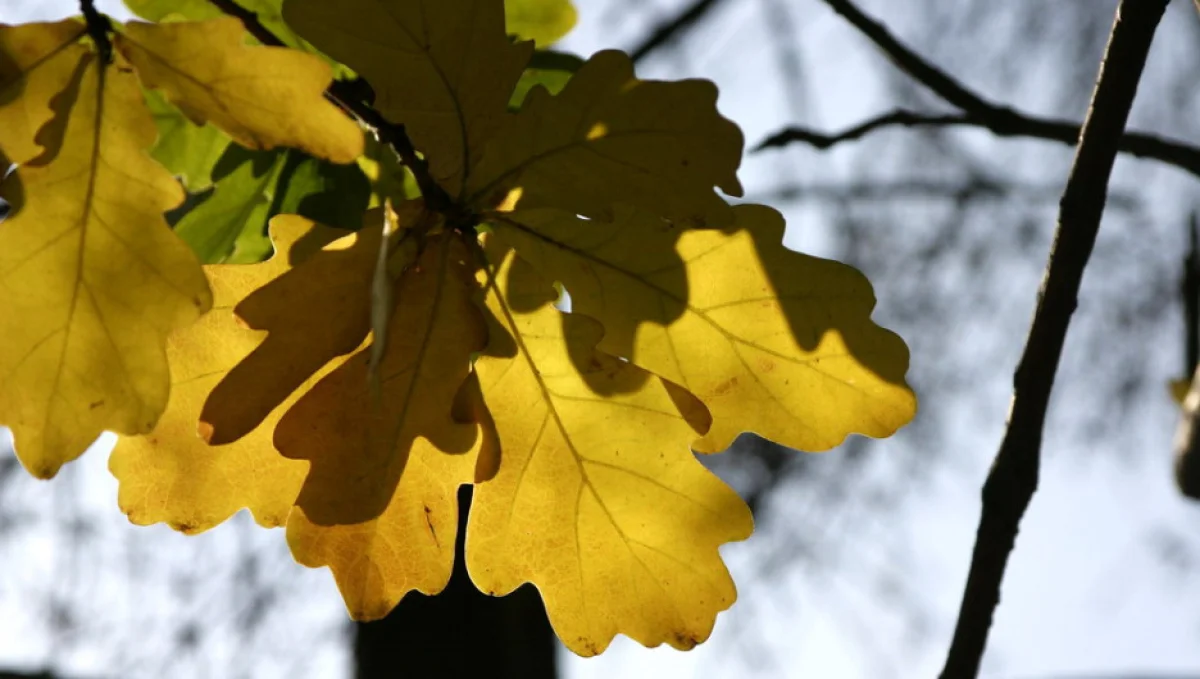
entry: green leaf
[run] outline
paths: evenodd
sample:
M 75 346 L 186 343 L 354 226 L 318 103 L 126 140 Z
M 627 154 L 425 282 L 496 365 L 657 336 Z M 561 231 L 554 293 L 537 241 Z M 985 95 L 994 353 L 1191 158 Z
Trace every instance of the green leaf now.
M 176 233 L 191 246 L 204 263 L 234 262 L 243 263 L 260 260 L 273 250 L 265 234 L 276 183 L 283 168 L 287 151 L 252 151 L 231 144 L 213 170 L 215 185 L 211 194 L 183 217 L 175 226 Z
M 229 136 L 211 124 L 196 126 L 176 107 L 168 102 L 161 92 L 144 88 L 143 94 L 158 131 L 158 138 L 150 154 L 175 175 L 181 178 L 186 188 L 193 193 L 203 191 L 212 186 L 212 170 L 232 141 Z
M 293 152 L 294 156 L 301 156 L 300 162 L 296 163 L 292 172 L 281 178 L 282 192 L 279 198 L 277 212 L 298 214 L 324 225 L 353 231 L 362 227 L 362 216 L 368 206 L 371 192 L 370 183 L 358 165 L 339 165 L 325 162 Z
M 505 21 L 507 33 L 517 35 L 520 39 L 533 39 L 539 48 L 546 47 L 560 39 L 573 28 L 577 20 L 577 13 L 570 0 L 505 0 Z
M 544 86 L 553 96 L 557 94 L 564 88 L 571 77 L 584 63 L 583 59 L 573 54 L 548 50 L 541 50 L 534 53 L 529 65 L 522 74 L 509 101 L 509 111 L 519 110 L 529 91 L 538 85 Z
M 366 209 L 370 194 L 370 184 L 358 165 L 343 166 L 322 161 L 295 150 L 251 151 L 232 143 L 213 168 L 214 188 L 209 195 L 199 198 L 194 206 L 176 223 L 175 230 L 206 263 L 251 263 L 261 261 L 273 251 L 267 235 L 267 222 L 277 214 L 297 214 L 326 225 L 355 230 L 361 226 L 361 216 Z

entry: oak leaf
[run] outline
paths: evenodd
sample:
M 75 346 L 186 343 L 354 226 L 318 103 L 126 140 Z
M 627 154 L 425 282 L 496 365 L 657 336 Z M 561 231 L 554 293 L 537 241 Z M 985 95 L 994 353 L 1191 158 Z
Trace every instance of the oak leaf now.
M 80 61 L 88 52 L 87 48 L 77 42 L 85 33 L 85 25 L 72 19 L 51 23 L 34 23 L 16 26 L 0 25 L 0 170 L 6 170 L 9 165 L 27 163 L 45 152 L 51 156 L 58 152 L 57 139 L 37 138 L 39 131 L 55 117 L 52 99 L 66 89 Z
M 229 144 L 206 175 L 215 183 L 213 190 L 193 197 L 196 203 L 174 225 L 176 233 L 187 242 L 205 263 L 257 263 L 272 251 L 266 228 L 270 219 L 279 214 L 296 214 L 326 226 L 352 230 L 361 226 L 370 191 L 369 182 L 357 165 L 338 165 L 319 160 L 294 149 L 277 149 L 270 151 L 250 151 L 236 144 Z
M 257 428 L 263 420 L 324 365 L 336 358 L 356 351 L 370 331 L 370 296 L 372 275 L 381 236 L 382 209 L 366 212 L 363 228 L 320 257 L 312 257 L 249 294 L 238 303 L 234 312 L 242 324 L 251 329 L 267 331 L 267 338 L 213 387 L 201 414 L 201 433 L 211 445 L 234 442 Z M 302 239 L 289 252 L 291 258 L 303 257 L 305 244 Z
M 315 56 L 290 49 L 243 44 L 245 33 L 239 20 L 228 17 L 208 21 L 153 24 L 130 22 L 114 40 L 115 46 L 133 63 L 144 86 L 163 90 L 170 101 L 184 111 L 197 125 L 209 121 L 250 149 L 269 149 L 279 146 L 297 147 L 317 157 L 348 164 L 363 152 L 363 133 L 355 123 L 324 97 L 324 90 L 332 80 L 332 68 Z
M 199 533 L 220 523 L 245 506 L 260 524 L 270 527 L 283 525 L 300 489 L 308 465 L 281 457 L 272 444 L 273 429 L 282 415 L 304 390 L 333 368 L 335 362 L 312 377 L 241 440 L 222 446 L 208 446 L 197 432 L 201 409 L 212 388 L 236 365 L 260 346 L 266 333 L 243 327 L 233 313 L 237 302 L 291 270 L 290 251 L 304 235 L 333 241 L 340 233 L 300 218 L 286 215 L 271 222 L 275 256 L 259 265 L 214 265 L 205 267 L 215 297 L 212 311 L 193 324 L 172 333 L 167 346 L 172 375 L 172 389 L 166 410 L 153 431 L 145 436 L 119 438 L 108 465 L 119 482 L 118 504 L 132 522 L 143 525 L 164 522 L 185 533 Z M 334 256 L 334 249 L 314 253 L 302 259 Z M 319 279 L 312 279 L 313 286 L 323 285 Z
M 282 14 L 283 0 L 234 0 L 242 10 L 252 14 L 260 25 L 286 46 L 317 55 L 332 66 L 337 77 L 352 76 L 352 72 L 320 52 L 310 43 L 299 36 L 284 20 Z M 137 16 L 150 22 L 201 21 L 221 18 L 227 16 L 223 10 L 210 0 L 124 0 L 124 4 Z M 249 40 L 254 44 L 261 44 L 255 37 L 249 36 Z
M 504 4 L 505 12 L 504 18 L 507 32 L 523 38 L 532 40 L 540 47 L 546 47 L 563 37 L 576 25 L 577 13 L 570 0 L 506 0 Z
M 445 233 L 430 241 L 418 260 L 398 277 L 394 293 L 395 309 L 388 332 L 388 343 L 379 368 L 381 393 L 372 395 L 368 378 L 371 348 L 364 348 L 306 393 L 283 418 L 276 429 L 275 444 L 285 456 L 312 461 L 311 471 L 297 502 L 311 520 L 323 525 L 358 523 L 380 515 L 405 468 L 410 446 L 420 437 L 449 453 L 463 453 L 474 443 L 476 426 L 456 423 L 451 416 L 455 396 L 469 369 L 471 354 L 484 348 L 484 327 L 472 300 L 476 285 L 471 273 L 471 259 L 461 239 Z
M 212 124 L 197 125 L 175 106 L 169 103 L 161 92 L 154 90 L 143 90 L 146 104 L 154 119 L 158 132 L 158 138 L 150 154 L 177 177 L 190 192 L 201 192 L 211 187 L 213 182 L 212 174 L 216 165 L 226 151 L 233 143 L 229 136 Z
M 610 218 L 613 203 L 629 203 L 685 225 L 723 227 L 731 222 L 730 206 L 712 190 L 715 185 L 730 195 L 742 195 L 736 174 L 744 142 L 738 126 L 719 115 L 715 106 L 717 91 L 713 83 L 696 79 L 675 82 L 643 81 L 634 77 L 632 61 L 624 53 L 609 50 L 596 53 L 584 63 L 555 97 L 542 88 L 533 88 L 518 114 L 509 117 L 469 177 L 466 193 L 471 204 L 486 210 L 497 206 L 518 192 L 517 208 L 555 207 L 594 218 Z
M 108 69 L 90 54 L 82 56 L 72 87 L 60 95 L 73 101 L 65 118 L 62 148 L 48 165 L 24 165 L 0 185 L 0 195 L 16 205 L 16 215 L 0 225 L 0 390 L 0 421 L 12 427 L 18 458 L 33 475 L 51 478 L 64 463 L 76 458 L 104 429 L 134 435 L 150 431 L 166 405 L 170 383 L 164 345 L 170 332 L 197 319 L 211 305 L 211 294 L 196 256 L 169 229 L 161 214 L 181 202 L 182 190 L 171 175 L 145 153 L 156 133 L 135 78 L 124 63 Z M 13 197 L 8 190 L 19 177 L 25 195 Z
M 501 0 L 345 0 L 333 4 L 324 0 L 289 0 L 284 7 L 284 19 L 317 47 L 354 69 L 371 83 L 376 93 L 375 107 L 391 122 L 404 125 L 416 148 L 426 155 L 433 176 L 452 197 L 457 197 L 463 184 L 504 117 L 507 103 L 533 48 L 532 43 L 512 44 L 504 32 L 504 8 Z
M 459 485 L 474 481 L 477 445 L 476 425 L 456 422 L 451 416 L 457 391 L 468 373 L 471 354 L 484 348 L 484 327 L 473 299 L 476 292 L 471 255 L 458 237 L 446 232 L 432 239 L 417 261 L 398 277 L 394 295 L 397 302 L 380 368 L 380 391 L 369 388 L 370 348 L 360 351 L 309 390 L 283 418 L 276 430 L 275 445 L 286 456 L 310 461 L 311 467 L 288 523 L 288 539 L 296 560 L 310 566 L 330 566 L 353 617 L 364 621 L 385 616 L 408 590 L 436 593 L 448 582 L 453 562 L 458 519 L 456 495 Z
M 205 196 L 174 225 L 175 231 L 206 264 L 225 263 L 252 263 L 260 260 L 272 250 L 265 232 L 276 189 L 286 158 L 286 153 L 250 151 L 230 143 L 208 176 L 215 182 L 212 192 Z
M 555 632 L 571 650 L 582 655 L 600 654 L 618 632 L 651 646 L 665 642 L 685 650 L 709 637 L 717 612 L 729 608 L 735 597 L 734 585 L 717 551 L 721 544 L 747 538 L 753 529 L 749 510 L 736 493 L 700 464 L 686 446 L 697 434 L 679 412 L 662 381 L 647 379 L 640 368 L 594 350 L 603 331 L 597 322 L 577 314 L 563 314 L 548 304 L 556 296 L 549 282 L 511 254 L 499 266 L 487 293 L 487 307 L 492 315 L 489 348 L 475 363 L 483 394 L 501 444 L 501 465 L 495 478 L 474 488 L 465 553 L 471 578 L 483 592 L 503 595 L 530 581 L 540 590 Z M 597 381 L 611 382 L 613 395 L 597 394 L 590 385 Z M 498 248 L 489 247 L 489 258 L 495 263 Z M 576 368 L 583 358 L 585 374 Z
M 762 205 L 734 206 L 736 231 L 682 229 L 644 212 L 621 208 L 613 222 L 587 221 L 557 210 L 524 210 L 495 216 L 496 234 L 551 279 L 561 281 L 571 296 L 573 310 L 600 320 L 607 331 L 598 346 L 679 385 L 696 395 L 713 414 L 713 427 L 694 446 L 703 453 L 724 450 L 742 431 L 752 431 L 780 444 L 808 451 L 821 451 L 839 444 L 849 432 L 888 437 L 914 416 L 916 404 L 914 394 L 904 382 L 909 352 L 900 338 L 869 319 L 875 300 L 868 280 L 852 267 L 787 250 L 782 244 L 784 224 L 780 214 Z

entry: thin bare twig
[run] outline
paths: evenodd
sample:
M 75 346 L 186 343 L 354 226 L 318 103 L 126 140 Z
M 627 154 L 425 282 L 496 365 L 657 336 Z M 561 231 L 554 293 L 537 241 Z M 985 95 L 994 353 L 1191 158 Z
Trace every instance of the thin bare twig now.
M 675 40 L 684 32 L 695 25 L 718 4 L 721 0 L 696 0 L 677 15 L 655 27 L 651 32 L 640 44 L 629 51 L 630 57 L 635 64 L 641 61 L 651 53 L 667 45 Z
M 419 157 L 404 125 L 388 122 L 380 113 L 364 100 L 358 88 L 350 81 L 335 80 L 326 91 L 326 97 L 374 131 L 380 142 L 392 148 L 402 162 L 413 172 L 427 207 L 437 212 L 448 212 L 453 210 L 454 202 L 432 176 L 424 159 Z M 262 24 L 256 13 L 244 8 L 232 0 L 208 0 L 224 13 L 240 20 L 247 31 L 264 45 L 282 47 L 287 45 Z
M 770 136 L 756 147 L 754 151 L 785 146 L 793 142 L 807 143 L 819 149 L 826 149 L 843 142 L 856 140 L 879 129 L 895 126 L 916 127 L 938 127 L 965 126 L 986 129 L 999 136 L 1041 139 L 1073 145 L 1079 140 L 1080 126 L 1073 121 L 1032 116 L 1008 107 L 991 103 L 901 43 L 886 27 L 866 15 L 849 0 L 823 0 L 884 52 L 899 69 L 961 111 L 947 114 L 921 113 L 901 109 L 878 115 L 839 133 L 827 134 L 796 126 L 786 128 Z M 1128 132 L 1121 137 L 1118 150 L 1138 157 L 1157 160 L 1180 168 L 1200 177 L 1200 147 L 1146 133 Z
M 1018 137 L 1040 139 L 1074 145 L 1079 138 L 1080 126 L 1070 121 L 1038 118 L 1008 109 L 997 108 L 981 112 L 945 114 L 928 114 L 899 109 L 874 117 L 838 133 L 826 134 L 799 127 L 790 127 L 774 134 L 759 144 L 754 150 L 781 147 L 793 142 L 802 142 L 823 150 L 843 142 L 857 140 L 879 129 L 896 126 L 911 127 L 941 127 L 962 126 L 986 129 L 1000 137 Z M 1155 135 L 1128 131 L 1119 140 L 1118 151 L 1138 157 L 1157 160 L 1177 167 L 1200 177 L 1200 148 L 1178 141 L 1164 139 Z
M 982 491 L 982 513 L 956 628 L 941 675 L 942 679 L 968 679 L 976 677 L 987 639 L 1007 561 L 1013 547 L 1021 519 L 1037 487 L 1042 433 L 1051 391 L 1083 273 L 1094 246 L 1104 208 L 1108 182 L 1149 49 L 1168 0 L 1121 0 L 1060 206 L 1057 231 L 1050 252 L 1031 329 L 1014 377 L 1014 393 L 1006 433 Z
M 866 15 L 850 0 L 823 0 L 829 7 L 842 16 L 890 58 L 895 66 L 946 101 L 964 111 L 977 111 L 1002 108 L 988 102 L 939 68 L 924 59 L 895 38 L 885 26 Z
M 1024 204 L 1057 202 L 1061 197 L 1061 184 L 1039 183 L 1000 182 L 980 177 L 969 177 L 965 180 L 951 181 L 912 179 L 884 182 L 838 182 L 786 183 L 766 188 L 758 192 L 745 195 L 735 201 L 770 205 L 805 200 L 821 201 L 856 205 L 872 202 L 939 199 L 947 199 L 961 203 L 972 201 L 1018 201 Z M 1143 209 L 1139 196 L 1130 192 L 1115 192 L 1108 195 L 1108 208 L 1135 213 Z

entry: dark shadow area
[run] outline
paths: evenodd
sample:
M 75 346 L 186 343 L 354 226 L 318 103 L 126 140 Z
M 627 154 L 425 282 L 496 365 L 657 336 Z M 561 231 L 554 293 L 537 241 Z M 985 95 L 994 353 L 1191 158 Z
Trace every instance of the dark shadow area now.
M 465 567 L 464 548 L 472 488 L 463 485 L 458 494 L 460 507 L 454 569 L 448 587 L 437 596 L 428 596 L 415 592 L 408 594 L 388 616 L 379 621 L 355 624 L 354 654 L 357 679 L 393 679 L 399 677 L 417 679 L 449 677 L 518 677 L 522 679 L 552 679 L 557 676 L 555 661 L 558 646 L 537 590 L 528 583 L 506 597 L 490 597 L 479 592 L 472 583 Z
M 285 457 L 308 460 L 312 465 L 296 502 L 308 519 L 319 525 L 357 524 L 378 517 L 390 506 L 414 446 L 423 446 L 419 454 L 462 454 L 472 450 L 477 431 L 474 425 L 453 422 L 452 406 L 469 371 L 468 356 L 484 349 L 485 334 L 472 297 L 477 288 L 465 264 L 466 248 L 454 233 L 443 233 L 394 284 L 394 298 L 400 302 L 389 322 L 389 341 L 378 369 L 377 391 L 370 386 L 370 347 L 361 350 L 316 383 L 296 401 L 280 419 L 274 433 L 275 446 Z M 436 451 L 417 440 L 425 439 Z
M 236 306 L 235 314 L 250 328 L 269 332 L 264 341 L 225 376 L 211 392 L 202 411 L 201 420 L 211 428 L 208 439 L 213 446 L 234 441 L 251 431 L 278 405 L 330 360 L 354 351 L 366 337 L 370 329 L 370 285 L 381 234 L 369 228 L 350 248 L 342 250 L 323 250 L 249 295 Z

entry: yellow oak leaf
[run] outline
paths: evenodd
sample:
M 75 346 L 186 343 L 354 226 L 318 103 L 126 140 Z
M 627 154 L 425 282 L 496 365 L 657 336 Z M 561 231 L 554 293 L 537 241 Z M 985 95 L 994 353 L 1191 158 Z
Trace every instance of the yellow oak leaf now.
M 53 99 L 67 88 L 78 65 L 88 49 L 77 42 L 87 31 L 79 21 L 66 20 L 53 23 L 34 23 L 16 26 L 0 25 L 0 172 L 13 163 L 26 163 L 41 155 L 45 144 L 56 140 L 35 138 L 43 126 L 54 118 Z M 58 151 L 57 144 L 44 149 L 52 155 Z
M 391 122 L 404 125 L 416 148 L 425 154 L 434 178 L 453 197 L 458 196 L 464 180 L 506 114 L 507 102 L 534 48 L 531 43 L 512 44 L 504 31 L 504 3 L 500 0 L 344 0 L 335 3 L 324 0 L 289 0 L 284 7 L 285 21 L 324 52 L 354 69 L 371 83 L 376 93 L 375 107 Z
M 749 537 L 753 527 L 750 511 L 736 493 L 700 464 L 687 445 L 697 434 L 678 411 L 663 382 L 649 379 L 635 366 L 594 350 L 603 328 L 585 316 L 561 313 L 548 304 L 555 296 L 552 286 L 522 261 L 511 256 L 501 264 L 486 299 L 493 317 L 488 351 L 475 363 L 482 391 L 501 444 L 501 465 L 496 477 L 475 487 L 466 538 L 466 561 L 471 578 L 482 591 L 503 596 L 528 580 L 541 591 L 552 626 L 569 649 L 582 655 L 600 654 L 618 632 L 651 647 L 666 642 L 683 650 L 707 639 L 718 613 L 731 605 L 737 593 L 717 550 L 720 545 Z M 601 396 L 589 384 L 597 380 L 608 380 L 619 395 Z M 583 356 L 592 380 L 586 380 L 575 366 Z
M 209 446 L 198 436 L 197 427 L 202 407 L 210 391 L 229 370 L 260 346 L 266 333 L 243 327 L 232 312 L 238 301 L 290 271 L 296 262 L 289 263 L 289 253 L 304 235 L 330 241 L 349 233 L 321 226 L 294 215 L 282 215 L 271 222 L 271 236 L 277 252 L 271 259 L 255 265 L 214 265 L 205 267 L 214 295 L 214 308 L 197 322 L 174 332 L 166 345 L 172 374 L 172 389 L 166 410 L 153 431 L 145 436 L 119 438 L 108 465 L 119 482 L 118 504 L 132 522 L 143 525 L 164 522 L 185 533 L 199 533 L 220 523 L 245 506 L 263 527 L 283 526 L 300 488 L 308 465 L 280 456 L 272 443 L 273 429 L 284 411 L 337 362 L 314 375 L 248 435 L 229 445 Z M 311 257 L 337 257 L 336 250 L 314 252 Z
M 506 29 L 508 33 L 532 40 L 540 47 L 546 47 L 563 37 L 575 26 L 577 19 L 577 12 L 570 0 L 506 0 L 504 4 Z
M 556 210 L 527 210 L 495 215 L 494 232 L 550 279 L 561 281 L 571 296 L 573 310 L 600 320 L 606 331 L 599 347 L 686 388 L 706 405 L 714 418 L 710 431 L 693 446 L 704 453 L 724 450 L 742 431 L 752 431 L 781 444 L 808 451 L 823 451 L 840 443 L 849 432 L 883 438 L 913 418 L 917 401 L 904 380 L 909 352 L 900 338 L 869 319 L 876 300 L 868 280 L 853 267 L 787 250 L 782 244 L 784 221 L 776 211 L 760 205 L 734 206 L 736 231 L 682 229 L 644 212 L 622 209 L 613 223 L 583 220 Z
M 165 346 L 170 331 L 194 321 L 211 306 L 211 293 L 197 258 L 166 224 L 162 214 L 184 198 L 178 182 L 146 153 L 157 134 L 135 77 L 125 63 L 107 68 L 89 53 L 80 60 L 74 85 L 63 96 L 74 98 L 65 122 L 62 148 L 49 164 L 22 166 L 0 186 L 0 195 L 17 204 L 16 216 L 0 224 L 0 421 L 12 428 L 19 460 L 35 477 L 51 478 L 64 463 L 76 458 L 105 429 L 129 435 L 150 432 L 166 405 L 170 385 Z M 8 189 L 19 175 L 24 196 L 12 196 Z
M 366 212 L 363 228 L 334 248 L 327 249 L 321 257 L 313 257 L 246 296 L 235 306 L 234 315 L 248 328 L 268 331 L 266 339 L 222 378 L 206 400 L 200 419 L 202 436 L 213 446 L 233 442 L 257 428 L 265 418 L 325 364 L 337 357 L 349 354 L 359 348 L 371 329 L 371 285 L 382 234 L 383 210 L 376 209 Z M 289 252 L 293 264 L 306 252 L 303 239 Z M 306 221 L 299 216 L 276 217 Z
M 296 147 L 318 157 L 339 163 L 352 163 L 364 150 L 363 134 L 358 125 L 322 95 L 332 80 L 332 68 L 317 56 L 290 49 L 244 44 L 245 33 L 239 20 L 229 17 L 207 21 L 152 24 L 131 21 L 113 42 L 136 68 L 145 87 L 164 90 L 169 100 L 187 114 L 196 124 L 211 122 L 250 149 L 270 149 L 279 146 Z
M 387 348 L 380 366 L 380 391 L 376 396 L 368 383 L 369 349 L 364 349 L 318 383 L 289 410 L 276 428 L 275 445 L 286 456 L 311 461 L 311 467 L 288 523 L 288 538 L 295 558 L 304 565 L 331 567 L 352 616 L 364 620 L 385 616 L 405 593 L 414 589 L 431 594 L 441 590 L 450 577 L 457 529 L 457 487 L 475 480 L 476 425 L 459 423 L 452 416 L 457 392 L 468 373 L 471 354 L 484 348 L 484 325 L 474 301 L 476 291 L 471 254 L 456 235 L 445 233 L 430 241 L 418 260 L 398 278 L 394 295 L 398 303 L 392 317 Z
M 393 295 L 396 306 L 390 321 L 388 344 L 379 367 L 379 394 L 375 397 L 368 378 L 371 350 L 363 349 L 305 394 L 280 422 L 275 435 L 276 446 L 285 456 L 312 461 L 312 468 L 296 503 L 310 520 L 322 525 L 358 523 L 377 517 L 387 505 L 404 470 L 410 447 L 420 436 L 447 453 L 465 453 L 474 444 L 476 426 L 459 424 L 451 417 L 456 393 L 468 374 L 471 353 L 481 350 L 485 342 L 483 323 L 472 297 L 477 287 L 472 272 L 471 257 L 461 239 L 446 233 L 429 241 L 417 261 L 398 278 Z
M 407 593 L 413 591 L 434 595 L 444 589 L 452 572 L 458 528 L 457 490 L 460 485 L 472 482 L 476 460 L 474 449 L 464 454 L 446 454 L 422 438 L 412 442 L 403 472 L 386 507 L 378 517 L 355 523 L 329 526 L 316 523 L 310 519 L 302 506 L 293 507 L 287 523 L 287 539 L 295 560 L 308 567 L 330 567 L 352 619 L 362 621 L 375 620 L 386 616 Z
M 511 189 L 520 189 L 517 208 L 555 207 L 594 218 L 610 218 L 613 203 L 628 203 L 687 225 L 722 227 L 732 221 L 728 204 L 713 191 L 714 185 L 731 195 L 742 195 L 736 175 L 744 142 L 738 126 L 719 115 L 715 105 L 718 91 L 711 82 L 700 80 L 670 82 L 637 80 L 629 56 L 617 51 L 601 51 L 584 63 L 557 96 L 539 87 L 531 91 L 518 114 L 508 117 L 469 179 L 466 193 L 473 206 L 492 209 L 509 197 Z

